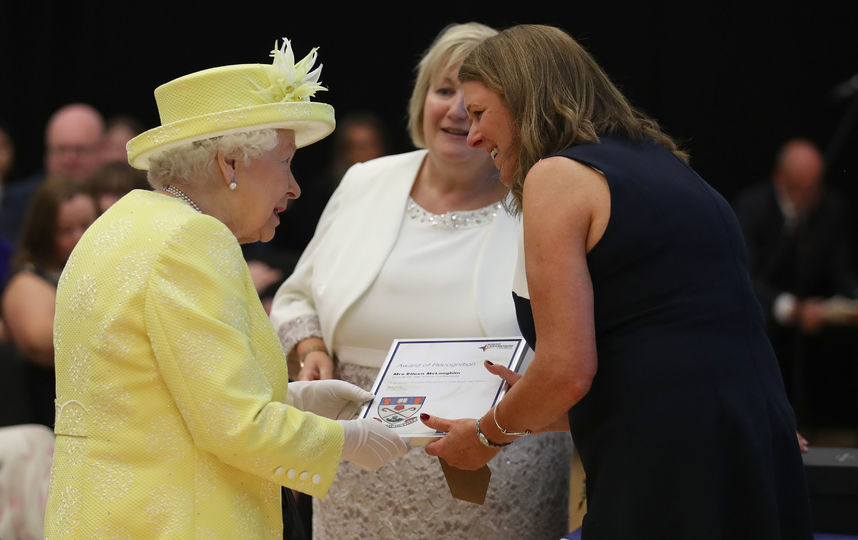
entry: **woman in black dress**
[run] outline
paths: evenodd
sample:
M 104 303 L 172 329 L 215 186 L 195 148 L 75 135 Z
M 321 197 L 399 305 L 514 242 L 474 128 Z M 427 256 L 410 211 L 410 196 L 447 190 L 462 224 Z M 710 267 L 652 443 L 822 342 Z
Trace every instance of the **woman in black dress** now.
M 15 423 L 38 423 L 53 428 L 55 408 L 55 380 L 53 330 L 57 285 L 61 273 L 72 251 L 85 230 L 94 222 L 97 216 L 96 202 L 89 194 L 83 184 L 69 177 L 53 175 L 45 179 L 33 196 L 27 211 L 13 261 L 12 274 L 0 298 L 0 316 L 8 333 L 9 343 L 15 355 L 6 368 L 19 370 L 22 375 L 18 390 L 28 397 L 24 402 L 11 405 L 20 412 L 11 416 L 18 419 Z
M 467 57 L 460 71 L 471 126 L 468 143 L 490 152 L 523 217 L 525 266 L 515 294 L 520 325 L 537 354 L 521 379 L 494 366 L 488 368 L 515 384 L 500 404 L 476 421 L 426 417 L 423 422 L 448 434 L 426 448 L 459 468 L 474 469 L 489 461 L 500 447 L 525 434 L 570 429 L 586 473 L 588 512 L 583 521 L 583 538 L 745 538 L 811 538 L 808 500 L 794 419 L 749 280 L 741 231 L 728 203 L 687 165 L 687 157 L 656 124 L 631 106 L 586 51 L 559 28 L 526 25 L 511 28 L 488 40 Z

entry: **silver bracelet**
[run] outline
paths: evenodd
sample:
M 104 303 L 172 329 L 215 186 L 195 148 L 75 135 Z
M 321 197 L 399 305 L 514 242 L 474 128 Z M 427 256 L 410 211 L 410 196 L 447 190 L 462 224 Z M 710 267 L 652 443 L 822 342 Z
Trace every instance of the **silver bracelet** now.
M 497 444 L 490 441 L 480 430 L 480 419 L 477 419 L 475 426 L 477 436 L 481 444 L 488 447 L 493 448 L 502 448 L 512 443 Z
M 492 408 L 493 418 L 497 428 L 505 435 L 510 436 L 525 436 L 533 434 L 530 430 L 526 430 L 522 432 L 516 432 L 510 431 L 500 426 L 497 420 L 496 415 L 496 410 L 497 404 Z

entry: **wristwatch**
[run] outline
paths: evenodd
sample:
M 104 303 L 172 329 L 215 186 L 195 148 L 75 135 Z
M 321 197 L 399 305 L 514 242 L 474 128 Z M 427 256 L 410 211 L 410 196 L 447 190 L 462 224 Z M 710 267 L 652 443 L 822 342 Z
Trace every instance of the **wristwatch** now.
M 502 448 L 512 443 L 497 444 L 490 441 L 480 430 L 480 421 L 481 420 L 477 419 L 475 424 L 476 434 L 481 444 L 488 447 L 493 448 Z

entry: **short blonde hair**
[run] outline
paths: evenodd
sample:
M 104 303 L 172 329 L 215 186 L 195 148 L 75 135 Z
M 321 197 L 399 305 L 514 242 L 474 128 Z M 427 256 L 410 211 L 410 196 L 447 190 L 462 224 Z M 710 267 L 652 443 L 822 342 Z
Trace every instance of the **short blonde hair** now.
M 408 127 L 410 136 L 414 145 L 419 148 L 424 148 L 426 144 L 423 133 L 424 109 L 425 102 L 433 76 L 461 63 L 473 49 L 487 38 L 497 34 L 497 30 L 480 23 L 470 22 L 459 24 L 452 24 L 445 27 L 426 51 L 417 66 L 417 73 L 408 109 Z
M 150 159 L 150 166 L 147 177 L 149 184 L 157 190 L 169 183 L 184 185 L 201 182 L 214 177 L 215 171 L 215 157 L 219 151 L 229 157 L 249 161 L 276 147 L 279 141 L 276 129 L 264 129 L 252 131 L 233 133 L 199 141 L 190 142 L 153 155 Z

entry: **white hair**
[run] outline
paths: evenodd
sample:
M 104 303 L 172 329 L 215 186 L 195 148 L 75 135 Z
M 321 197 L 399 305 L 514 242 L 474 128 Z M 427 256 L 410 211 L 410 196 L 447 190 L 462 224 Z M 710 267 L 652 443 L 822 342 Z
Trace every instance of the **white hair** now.
M 216 170 L 215 159 L 218 152 L 222 152 L 227 158 L 240 159 L 247 162 L 276 147 L 279 141 L 276 129 L 263 129 L 253 131 L 233 133 L 183 144 L 153 155 L 150 159 L 148 180 L 152 187 L 158 189 L 167 184 L 187 185 L 205 182 L 215 177 Z

